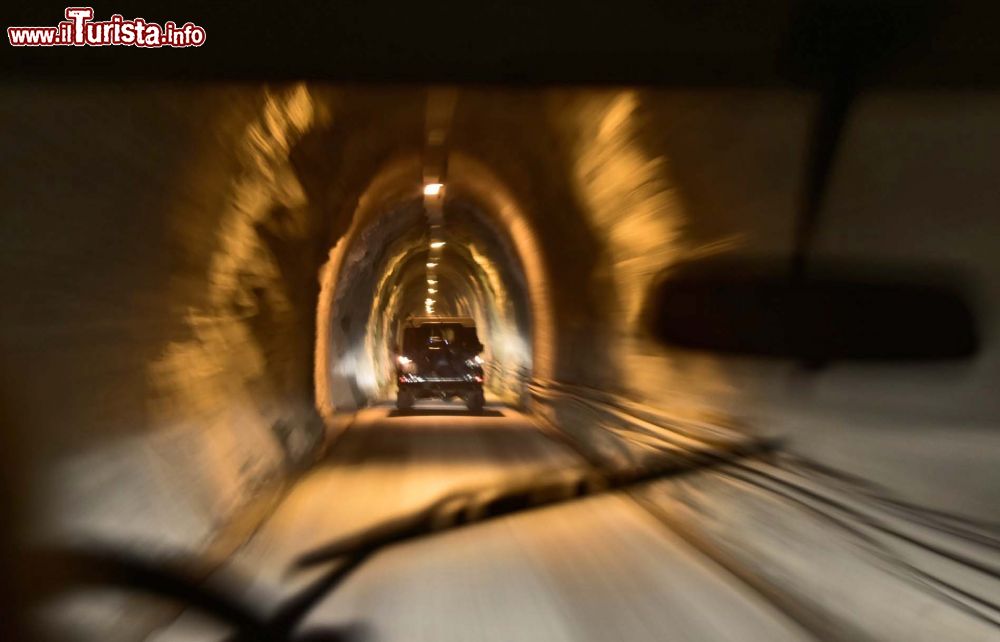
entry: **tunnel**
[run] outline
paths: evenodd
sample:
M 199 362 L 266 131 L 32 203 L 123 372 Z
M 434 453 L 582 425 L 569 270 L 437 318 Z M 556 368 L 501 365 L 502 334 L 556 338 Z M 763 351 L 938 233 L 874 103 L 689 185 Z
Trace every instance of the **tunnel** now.
M 809 88 L 524 87 L 380 85 L 298 81 L 265 83 L 27 84 L 3 89 L 4 159 L 2 374 L 6 492 L 15 515 L 6 534 L 26 550 L 10 566 L 22 582 L 75 566 L 30 562 L 35 547 L 92 555 L 131 570 L 110 582 L 41 593 L 31 612 L 46 634 L 61 640 L 223 640 L 247 627 L 242 608 L 258 613 L 269 639 L 629 639 L 996 639 L 998 611 L 998 348 L 1000 99 L 992 92 L 871 90 L 855 97 L 828 161 L 821 204 L 808 205 L 817 126 L 830 116 L 822 95 Z M 424 315 L 471 318 L 481 340 L 487 412 L 476 416 L 454 401 L 432 401 L 406 413 L 395 408 L 401 327 Z M 829 284 L 820 298 L 842 329 L 860 314 L 859 336 L 878 331 L 878 314 L 909 311 L 877 344 L 906 343 L 897 356 L 802 350 L 788 343 L 742 344 L 740 327 L 779 327 L 784 296 L 791 311 L 816 278 L 853 283 L 851 305 Z M 796 288 L 767 290 L 759 318 L 739 316 L 760 301 L 753 295 L 724 312 L 720 269 L 735 293 L 769 265 Z M 895 286 L 891 307 L 857 295 L 871 282 Z M 167 571 L 184 577 L 185 590 L 161 578 Z
M 472 317 L 484 339 L 486 361 L 492 368 L 485 386 L 497 400 L 514 404 L 524 404 L 526 384 L 532 370 L 531 303 L 518 248 L 504 229 L 505 222 L 474 191 L 484 185 L 496 185 L 496 178 L 474 164 L 457 159 L 447 187 L 448 201 L 436 194 L 427 214 L 422 179 L 424 168 L 418 155 L 390 161 L 365 189 L 370 206 L 359 204 L 356 221 L 343 239 L 333 248 L 323 278 L 317 323 L 316 392 L 325 416 L 386 398 L 395 383 L 395 353 L 401 341 L 399 328 L 406 318 L 431 314 Z M 463 170 L 471 173 L 471 179 L 461 177 Z

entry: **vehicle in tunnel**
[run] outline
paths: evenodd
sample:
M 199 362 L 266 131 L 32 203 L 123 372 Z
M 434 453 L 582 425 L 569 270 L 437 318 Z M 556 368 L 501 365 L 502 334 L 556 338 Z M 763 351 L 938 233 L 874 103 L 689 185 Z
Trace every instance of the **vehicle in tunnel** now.
M 483 387 L 484 376 L 483 361 L 480 355 L 484 348 L 478 337 L 474 320 L 467 317 L 415 317 L 407 321 L 401 332 L 402 338 L 396 359 L 397 391 L 396 406 L 402 410 L 410 409 L 418 399 L 432 398 L 445 400 L 461 398 L 471 412 L 482 412 L 485 401 Z
M 485 2 L 456 12 L 318 2 L 251 12 L 205 2 L 157 18 L 205 24 L 214 43 L 147 54 L 130 47 L 18 47 L 3 97 L 4 233 L 0 234 L 4 311 L 0 318 L 1 587 L 8 589 L 0 639 L 119 642 L 208 640 L 627 640 L 997 640 L 1000 627 L 1000 180 L 1000 50 L 990 14 L 963 15 L 942 0 L 892 2 L 663 3 L 573 11 Z M 59 9 L 26 3 L 11 25 L 60 25 Z M 397 410 L 454 398 L 453 412 Z

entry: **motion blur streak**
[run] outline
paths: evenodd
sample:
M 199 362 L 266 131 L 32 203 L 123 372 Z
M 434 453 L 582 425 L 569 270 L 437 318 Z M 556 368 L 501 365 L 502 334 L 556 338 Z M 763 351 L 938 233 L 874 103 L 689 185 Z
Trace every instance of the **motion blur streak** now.
M 840 262 L 857 274 L 896 275 L 959 292 L 977 322 L 974 356 L 946 361 L 824 361 L 811 354 L 771 359 L 684 348 L 657 333 L 658 286 L 720 258 L 791 265 L 812 128 L 821 109 L 815 94 L 791 90 L 487 89 L 362 88 L 298 82 L 280 86 L 22 86 L 3 89 L 4 201 L 0 256 L 3 407 L 12 445 L 6 474 L 26 520 L 16 534 L 32 546 L 97 546 L 183 567 L 185 580 L 231 597 L 241 622 L 120 588 L 63 591 L 31 612 L 58 640 L 211 640 L 258 622 L 272 639 L 517 640 L 803 639 L 990 640 L 998 633 L 1000 386 L 1000 181 L 1000 96 L 987 93 L 868 92 L 850 108 L 805 263 Z M 401 323 L 425 313 L 430 277 L 436 315 L 472 317 L 482 344 L 488 407 L 480 416 L 436 400 L 407 411 L 392 410 Z

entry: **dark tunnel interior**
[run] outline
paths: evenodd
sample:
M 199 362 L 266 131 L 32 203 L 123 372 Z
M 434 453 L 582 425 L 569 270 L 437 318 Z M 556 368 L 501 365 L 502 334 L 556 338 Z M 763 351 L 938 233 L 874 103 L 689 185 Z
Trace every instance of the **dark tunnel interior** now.
M 1000 628 L 1000 333 L 1000 83 L 963 76 L 961 34 L 933 2 L 906 20 L 820 3 L 822 11 L 751 17 L 760 34 L 705 31 L 703 44 L 681 27 L 698 12 L 678 9 L 657 63 L 616 74 L 595 43 L 574 51 L 591 75 L 491 49 L 477 67 L 465 34 L 451 41 L 456 64 L 427 79 L 405 64 L 386 79 L 375 56 L 356 74 L 280 73 L 255 49 L 214 77 L 180 81 L 165 57 L 149 59 L 154 77 L 137 83 L 132 61 L 115 77 L 64 76 L 51 58 L 0 85 L 3 209 L 0 239 L 0 409 L 2 413 L 3 567 L 9 639 L 102 640 L 841 640 L 992 640 Z M 484 392 L 478 409 L 436 370 L 418 382 L 436 396 L 402 402 L 404 386 L 417 381 L 405 330 L 445 319 L 482 343 L 461 356 L 464 389 Z M 417 65 L 419 46 L 400 36 L 393 51 Z M 931 39 L 945 52 L 929 63 L 912 44 Z M 639 36 L 619 62 L 649 54 Z M 297 36 L 311 44 L 323 31 L 310 23 Z

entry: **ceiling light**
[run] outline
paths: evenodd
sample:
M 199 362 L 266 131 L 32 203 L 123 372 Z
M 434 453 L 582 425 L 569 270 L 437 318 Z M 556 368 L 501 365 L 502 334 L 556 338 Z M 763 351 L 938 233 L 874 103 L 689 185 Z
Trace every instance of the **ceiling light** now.
M 430 183 L 425 185 L 423 191 L 425 195 L 430 196 L 435 196 L 439 194 L 443 188 L 443 184 L 439 183 Z
M 444 246 L 447 243 L 444 241 L 434 241 L 430 243 L 430 247 L 434 249 L 438 249 Z
M 426 267 L 431 268 L 433 268 L 437 266 L 437 263 L 435 262 L 427 262 L 426 265 Z

